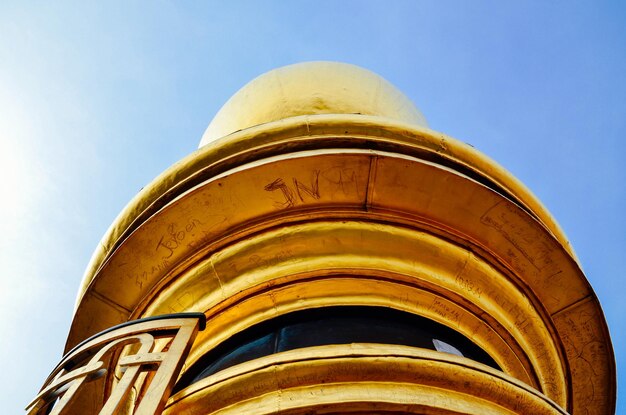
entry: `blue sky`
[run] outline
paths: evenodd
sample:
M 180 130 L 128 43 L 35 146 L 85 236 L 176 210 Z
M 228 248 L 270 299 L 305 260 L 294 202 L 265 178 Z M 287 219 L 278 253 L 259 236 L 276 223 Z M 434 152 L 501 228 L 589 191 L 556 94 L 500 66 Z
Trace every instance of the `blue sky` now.
M 500 2 L 496 1 L 334 1 L 216 2 L 37 2 L 5 1 L 0 4 L 0 250 L 0 354 L 0 403 L 5 413 L 19 413 L 60 358 L 70 322 L 77 288 L 90 256 L 111 221 L 137 191 L 167 167 L 194 150 L 213 115 L 235 91 L 256 76 L 275 67 L 308 60 L 336 60 L 360 65 L 382 75 L 404 92 L 422 110 L 432 128 L 469 143 L 502 164 L 527 185 L 553 213 L 569 237 L 602 304 L 611 330 L 621 385 L 626 379 L 626 310 L 623 259 L 626 253 L 626 172 L 626 10 L 619 1 Z M 626 396 L 618 401 L 618 412 L 626 412 Z

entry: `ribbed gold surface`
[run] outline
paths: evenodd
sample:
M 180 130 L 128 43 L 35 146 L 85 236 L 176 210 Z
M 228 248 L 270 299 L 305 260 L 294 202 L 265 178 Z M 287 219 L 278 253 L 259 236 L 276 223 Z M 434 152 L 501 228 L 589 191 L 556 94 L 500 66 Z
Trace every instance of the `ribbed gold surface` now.
M 206 145 L 171 167 L 141 192 L 117 218 L 95 252 L 81 287 L 67 348 L 112 325 L 134 318 L 183 311 L 202 311 L 208 318 L 206 330 L 198 336 L 187 361 L 186 367 L 239 331 L 294 311 L 336 305 L 383 306 L 423 316 L 463 334 L 492 356 L 504 372 L 499 372 L 463 358 L 400 346 L 326 346 L 277 354 L 229 368 L 183 390 L 169 402 L 169 413 L 456 413 L 541 413 L 610 414 L 615 406 L 615 361 L 603 313 L 562 231 L 540 202 L 513 176 L 470 146 L 423 127 L 395 89 L 370 73 L 350 70 L 333 77 L 327 64 L 316 64 L 321 73 L 307 73 L 306 65 L 254 81 L 235 96 L 205 134 Z M 242 111 L 263 99 L 280 101 L 275 113 Z M 323 106 L 310 99 L 316 80 L 322 80 Z M 335 88 L 352 72 L 355 80 L 340 91 Z M 358 84 L 372 88 L 356 94 Z M 298 85 L 308 78 L 312 85 Z
M 231 368 L 204 380 L 173 397 L 165 414 L 297 414 L 360 413 L 435 414 L 529 414 L 544 415 L 566 414 L 554 402 L 526 385 L 502 373 L 464 358 L 407 347 L 370 344 L 330 346 L 297 350 L 260 359 Z

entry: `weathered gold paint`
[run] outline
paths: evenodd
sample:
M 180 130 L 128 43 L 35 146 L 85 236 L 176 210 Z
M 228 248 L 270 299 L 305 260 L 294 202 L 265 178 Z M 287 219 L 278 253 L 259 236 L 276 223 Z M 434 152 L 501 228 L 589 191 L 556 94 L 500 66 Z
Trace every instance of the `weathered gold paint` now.
M 513 366 L 511 359 L 523 359 L 528 355 L 546 389 L 555 388 L 554 396 L 565 396 L 564 375 L 554 341 L 548 337 L 540 316 L 527 299 L 519 294 L 505 277 L 471 253 L 431 235 L 385 225 L 344 221 L 338 222 L 316 222 L 268 232 L 257 238 L 251 237 L 211 257 L 211 279 L 218 279 L 222 295 L 214 296 L 202 289 L 200 281 L 206 278 L 206 267 L 201 264 L 199 272 L 190 271 L 186 279 L 177 281 L 161 293 L 162 297 L 152 300 L 148 315 L 180 311 L 175 309 L 186 292 L 192 292 L 186 284 L 197 284 L 199 303 L 186 305 L 192 308 L 210 310 L 218 308 L 210 318 L 207 330 L 201 334 L 203 347 L 194 351 L 191 361 L 235 333 L 251 325 L 287 312 L 326 305 L 381 305 L 401 309 L 423 315 L 456 329 L 484 348 L 491 349 L 498 336 L 508 336 L 508 344 L 519 344 L 518 356 L 507 354 L 509 348 L 502 345 L 495 350 L 506 354 L 493 357 L 504 367 Z M 491 315 L 489 339 L 480 341 L 477 326 L 483 321 L 482 314 Z M 419 288 L 437 291 L 439 296 L 415 293 Z M 456 304 L 465 298 L 467 311 Z M 254 261 L 256 257 L 272 259 L 267 261 Z M 291 285 L 302 285 L 301 289 L 291 289 Z M 239 298 L 244 298 L 244 304 L 234 302 Z M 269 287 L 280 286 L 268 292 Z M 499 326 L 505 329 L 494 332 Z M 416 287 L 410 294 L 409 287 Z
M 227 103 L 203 138 L 204 146 L 170 168 L 144 189 L 116 219 L 93 255 L 80 290 L 67 348 L 108 327 L 130 319 L 173 312 L 200 311 L 208 316 L 207 329 L 198 336 L 187 361 L 188 366 L 227 337 L 249 326 L 295 310 L 332 305 L 380 305 L 422 315 L 453 328 L 474 341 L 496 360 L 504 374 L 466 359 L 403 347 L 363 345 L 294 350 L 229 368 L 185 389 L 169 401 L 168 413 L 300 413 L 402 411 L 410 413 L 542 413 L 608 414 L 615 406 L 615 363 L 603 313 L 562 231 L 541 203 L 508 172 L 468 145 L 426 128 L 423 117 L 402 94 L 374 74 L 345 65 L 318 63 L 284 68 L 247 85 Z
M 77 305 L 98 270 L 120 243 L 150 215 L 154 213 L 185 191 L 207 179 L 249 161 L 300 150 L 327 148 L 348 148 L 361 147 L 390 148 L 403 154 L 414 154 L 427 160 L 434 159 L 448 166 L 452 165 L 475 176 L 526 209 L 554 234 L 563 247 L 575 258 L 573 250 L 556 222 L 529 190 L 508 172 L 474 148 L 451 137 L 417 126 L 382 117 L 347 114 L 327 114 L 295 117 L 258 126 L 239 131 L 201 148 L 175 164 L 140 191 L 113 223 L 96 249 L 88 267 L 77 300 Z
M 298 350 L 262 358 L 233 367 L 204 380 L 172 397 L 173 404 L 165 414 L 187 413 L 240 414 L 244 413 L 267 414 L 325 413 L 325 409 L 335 412 L 339 408 L 351 413 L 356 409 L 361 413 L 372 413 L 377 410 L 396 413 L 471 414 L 565 414 L 559 406 L 523 383 L 489 367 L 450 355 L 401 346 L 393 347 L 375 344 L 358 344 L 354 345 L 336 345 Z

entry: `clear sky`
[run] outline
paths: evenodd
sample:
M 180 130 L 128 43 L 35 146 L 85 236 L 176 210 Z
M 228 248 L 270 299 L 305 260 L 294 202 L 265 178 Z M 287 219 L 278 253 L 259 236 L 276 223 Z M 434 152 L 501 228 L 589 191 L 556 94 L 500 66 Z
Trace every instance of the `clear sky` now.
M 0 1 L 0 349 L 0 404 L 3 413 L 20 413 L 60 358 L 71 319 L 76 291 L 91 254 L 111 221 L 137 191 L 167 167 L 194 150 L 213 115 L 235 91 L 256 76 L 275 67 L 308 60 L 335 60 L 356 64 L 377 72 L 401 89 L 422 110 L 432 128 L 469 143 L 502 164 L 527 185 L 553 213 L 569 237 L 602 304 L 611 330 L 621 384 L 626 380 L 626 277 L 623 262 L 626 255 L 626 172 L 626 3 L 618 1 L 344 1 L 183 1 L 32 2 Z M 622 390 L 617 410 L 626 414 L 626 393 Z

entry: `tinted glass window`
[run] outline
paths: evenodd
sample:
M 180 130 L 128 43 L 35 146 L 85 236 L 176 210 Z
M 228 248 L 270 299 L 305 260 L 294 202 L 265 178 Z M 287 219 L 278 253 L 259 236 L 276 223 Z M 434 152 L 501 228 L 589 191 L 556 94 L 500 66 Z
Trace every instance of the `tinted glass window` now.
M 308 347 L 333 344 L 365 343 L 396 344 L 428 349 L 463 356 L 501 370 L 490 356 L 467 338 L 459 333 L 434 321 L 412 314 L 382 307 L 355 307 L 345 306 L 305 310 L 285 315 L 249 328 L 227 340 L 204 356 L 185 373 L 174 390 L 179 390 L 219 371 L 240 363 L 279 352 Z

